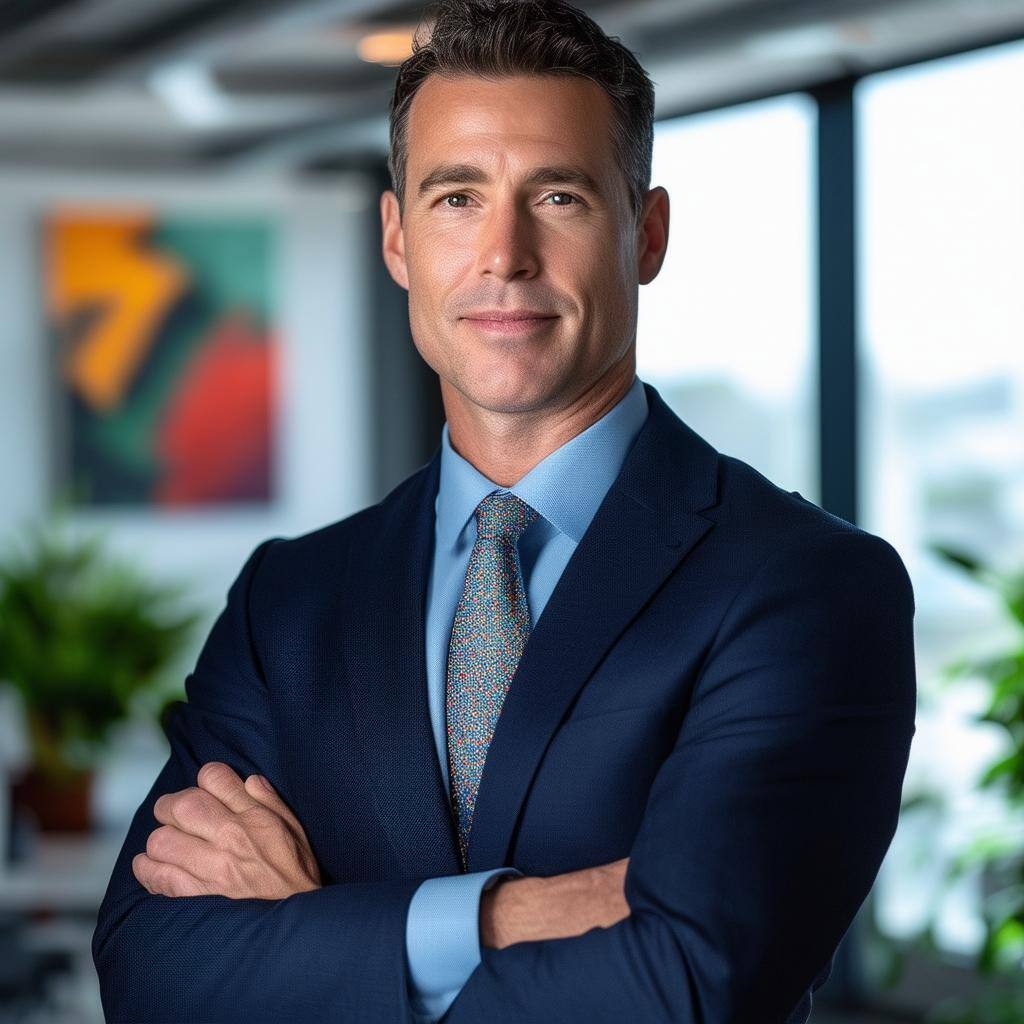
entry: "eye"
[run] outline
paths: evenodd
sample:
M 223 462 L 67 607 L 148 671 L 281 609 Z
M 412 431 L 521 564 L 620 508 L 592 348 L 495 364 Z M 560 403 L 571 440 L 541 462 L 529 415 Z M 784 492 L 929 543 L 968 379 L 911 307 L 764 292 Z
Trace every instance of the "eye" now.
M 578 197 L 571 193 L 565 192 L 557 192 L 549 195 L 545 199 L 552 199 L 560 197 L 571 201 L 569 202 L 557 202 L 552 205 L 559 206 L 566 206 L 580 203 Z
M 450 193 L 441 197 L 440 201 L 447 209 L 460 209 L 465 208 L 470 197 L 465 193 Z M 560 200 L 551 204 L 560 207 L 574 205 L 580 205 L 581 201 L 575 194 L 566 192 L 556 192 L 548 195 L 545 199 L 553 199 Z

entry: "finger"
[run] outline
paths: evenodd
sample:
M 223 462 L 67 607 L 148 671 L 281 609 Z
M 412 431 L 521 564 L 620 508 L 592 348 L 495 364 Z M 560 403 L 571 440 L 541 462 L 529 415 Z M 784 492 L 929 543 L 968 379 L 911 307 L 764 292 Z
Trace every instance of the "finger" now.
M 179 867 L 201 882 L 213 883 L 222 875 L 224 853 L 209 842 L 193 835 L 183 832 L 172 825 L 165 825 L 149 833 L 145 853 L 150 861 Z
M 153 810 L 154 818 L 164 824 L 172 825 L 182 831 L 213 843 L 222 830 L 225 821 L 235 816 L 218 797 L 200 787 L 190 787 L 184 790 L 161 795 L 154 803 Z
M 197 776 L 197 785 L 215 796 L 230 810 L 239 813 L 255 806 L 254 799 L 247 790 L 238 774 L 229 766 L 222 762 L 212 761 L 204 764 L 200 769 Z
M 300 822 L 288 806 L 264 776 L 256 775 L 251 775 L 246 779 L 245 786 L 247 791 L 285 820 L 294 832 L 306 839 L 304 830 Z M 260 779 L 265 783 L 266 788 L 261 784 Z
M 174 865 L 154 861 L 143 853 L 135 855 L 132 861 L 133 872 L 138 880 L 150 893 L 176 897 L 182 896 L 211 895 L 210 887 L 181 868 Z

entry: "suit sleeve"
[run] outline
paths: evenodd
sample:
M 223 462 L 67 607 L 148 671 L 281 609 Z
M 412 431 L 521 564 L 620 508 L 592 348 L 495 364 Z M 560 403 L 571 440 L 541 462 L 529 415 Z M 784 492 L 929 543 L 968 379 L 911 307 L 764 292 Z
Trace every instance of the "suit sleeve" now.
M 144 801 L 135 813 L 98 912 L 91 946 L 107 1022 L 201 1022 L 260 1024 L 264 1022 L 402 1022 L 411 1020 L 405 970 L 405 922 L 409 902 L 421 878 L 387 882 L 333 884 L 278 900 L 232 899 L 224 896 L 170 897 L 149 893 L 134 876 L 131 863 L 158 824 L 152 809 L 158 796 L 195 786 L 199 768 L 209 760 L 224 761 L 242 776 L 262 772 L 283 796 L 281 763 L 272 732 L 267 693 L 248 630 L 247 596 L 259 566 L 276 537 L 255 548 L 228 592 L 227 600 L 186 683 L 187 701 L 176 704 L 164 727 L 171 753 Z
M 677 741 L 652 784 L 624 881 L 630 915 L 610 928 L 594 928 L 579 936 L 482 949 L 482 960 L 443 1019 L 445 1024 L 636 1021 L 640 1024 L 784 1024 L 823 971 L 871 887 L 896 828 L 903 780 L 915 727 L 916 689 L 912 623 L 915 602 L 910 579 L 896 549 L 877 536 L 853 529 L 821 534 L 775 550 L 730 603 L 704 659 Z
M 410 992 L 416 1024 L 436 1024 L 480 961 L 479 922 L 481 893 L 496 884 L 500 876 L 522 876 L 522 872 L 511 866 L 465 874 L 435 877 L 424 880 L 414 894 L 409 908 L 406 937 Z

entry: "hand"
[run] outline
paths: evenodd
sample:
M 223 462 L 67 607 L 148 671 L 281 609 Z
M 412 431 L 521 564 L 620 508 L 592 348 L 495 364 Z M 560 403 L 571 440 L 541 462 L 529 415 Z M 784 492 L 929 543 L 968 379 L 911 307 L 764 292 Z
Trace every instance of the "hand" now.
M 207 762 L 198 771 L 198 786 L 159 796 L 153 806 L 154 817 L 165 824 L 150 834 L 145 851 L 132 859 L 132 870 L 139 882 L 151 893 L 172 896 L 221 895 L 235 899 L 252 898 L 275 900 L 322 887 L 319 869 L 301 824 L 272 787 L 262 790 L 258 775 L 249 775 L 244 783 L 229 766 L 220 762 Z
M 595 927 L 609 927 L 631 915 L 624 893 L 624 880 L 630 858 L 623 858 L 615 862 L 549 877 L 506 878 L 482 893 L 480 907 L 480 941 L 483 946 L 501 948 L 519 942 L 578 936 Z

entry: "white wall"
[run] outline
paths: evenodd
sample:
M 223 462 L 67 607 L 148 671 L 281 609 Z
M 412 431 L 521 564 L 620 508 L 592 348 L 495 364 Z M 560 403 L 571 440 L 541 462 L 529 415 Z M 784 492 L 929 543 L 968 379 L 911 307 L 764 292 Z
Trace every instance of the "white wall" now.
M 346 516 L 371 502 L 371 410 L 367 406 L 369 269 L 379 255 L 370 245 L 377 198 L 371 179 L 355 174 L 316 187 L 205 177 L 199 180 L 47 174 L 0 174 L 0 544 L 5 544 L 23 524 L 48 513 L 50 451 L 57 442 L 50 419 L 50 342 L 43 322 L 39 241 L 40 215 L 56 203 L 92 200 L 138 202 L 181 213 L 269 211 L 279 219 L 279 288 L 281 396 L 275 477 L 280 491 L 275 502 L 263 508 L 206 510 L 92 509 L 75 514 L 73 531 L 107 530 L 111 546 L 157 577 L 188 581 L 193 598 L 208 614 L 186 659 L 190 666 L 241 565 L 254 547 L 269 535 L 294 536 Z M 121 811 L 138 802 L 152 781 L 152 774 L 123 796 Z
M 366 210 L 377 203 L 368 179 L 353 175 L 330 189 L 245 184 L 234 181 L 161 182 L 151 179 L 105 179 L 0 177 L 0 535 L 49 508 L 49 461 L 54 439 L 48 406 L 49 343 L 41 317 L 38 216 L 56 201 L 85 200 L 141 201 L 175 212 L 269 212 L 280 217 L 281 435 L 275 472 L 281 494 L 266 508 L 201 510 L 85 509 L 74 520 L 82 528 L 109 528 L 115 545 L 154 572 L 193 575 L 198 591 L 219 600 L 247 554 L 262 539 L 272 534 L 295 535 L 341 517 L 368 503 L 371 457 L 366 402 L 367 276 L 370 258 Z

